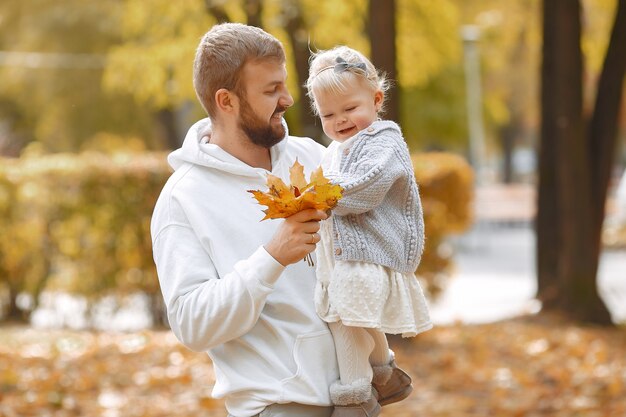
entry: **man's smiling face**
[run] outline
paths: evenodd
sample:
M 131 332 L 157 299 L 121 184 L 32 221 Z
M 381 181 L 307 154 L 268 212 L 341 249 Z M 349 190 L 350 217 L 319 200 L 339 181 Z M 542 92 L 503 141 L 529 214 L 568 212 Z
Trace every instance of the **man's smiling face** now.
M 238 123 L 240 128 L 254 144 L 269 148 L 282 140 L 285 136 L 286 132 L 282 122 L 284 113 L 293 103 L 293 99 L 288 90 L 286 84 L 287 75 L 284 63 L 274 60 L 266 60 L 262 61 L 252 61 L 245 64 L 242 73 L 242 83 L 244 92 L 240 98 L 239 119 Z

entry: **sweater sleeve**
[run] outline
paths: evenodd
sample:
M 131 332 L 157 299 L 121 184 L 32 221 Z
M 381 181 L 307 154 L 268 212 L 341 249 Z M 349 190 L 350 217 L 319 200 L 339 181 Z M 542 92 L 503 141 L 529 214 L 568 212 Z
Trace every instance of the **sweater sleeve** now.
M 340 185 L 344 189 L 342 197 L 333 211 L 338 215 L 360 214 L 369 211 L 381 204 L 389 190 L 397 179 L 405 175 L 402 165 L 399 160 L 398 147 L 394 141 L 387 141 L 382 138 L 373 138 L 366 138 L 367 142 L 357 154 L 351 157 L 349 164 L 340 174 L 334 175 L 330 174 L 329 178 L 332 182 Z
M 168 226 L 159 233 L 153 245 L 154 257 L 172 331 L 183 344 L 194 351 L 204 351 L 245 334 L 255 325 L 263 309 L 267 297 L 273 290 L 273 286 L 285 268 L 278 262 L 261 246 L 248 258 L 236 263 L 232 271 L 224 276 L 219 277 L 210 257 L 201 245 L 192 229 L 187 225 L 174 224 Z

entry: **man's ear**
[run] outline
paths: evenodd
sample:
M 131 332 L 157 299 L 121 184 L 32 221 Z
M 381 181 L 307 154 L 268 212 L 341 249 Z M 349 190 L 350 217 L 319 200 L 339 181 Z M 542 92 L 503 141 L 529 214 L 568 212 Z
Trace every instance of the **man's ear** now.
M 374 102 L 377 113 L 378 112 L 382 109 L 382 107 L 384 100 L 384 92 L 378 89 L 375 93 L 374 98 Z
M 216 91 L 215 96 L 216 105 L 219 110 L 225 112 L 230 113 L 234 111 L 238 105 L 238 101 L 236 95 L 232 91 L 222 88 Z

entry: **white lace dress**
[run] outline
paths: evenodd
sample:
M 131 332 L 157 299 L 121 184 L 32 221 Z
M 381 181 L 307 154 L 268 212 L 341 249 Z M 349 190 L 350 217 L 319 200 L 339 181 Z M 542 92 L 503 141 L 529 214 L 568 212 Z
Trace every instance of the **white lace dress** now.
M 317 283 L 315 293 L 315 303 L 318 315 L 326 322 L 341 321 L 344 325 L 358 327 L 375 328 L 385 333 L 400 334 L 405 337 L 410 337 L 433 327 L 429 314 L 426 299 L 418 281 L 414 274 L 404 274 L 383 266 L 367 262 L 355 261 L 336 261 L 334 256 L 333 239 L 333 226 L 332 217 L 321 222 L 320 229 L 321 240 L 316 248 L 317 270 Z M 322 164 L 325 173 L 338 172 L 343 150 L 352 142 L 353 138 L 342 143 L 334 142 L 329 146 Z

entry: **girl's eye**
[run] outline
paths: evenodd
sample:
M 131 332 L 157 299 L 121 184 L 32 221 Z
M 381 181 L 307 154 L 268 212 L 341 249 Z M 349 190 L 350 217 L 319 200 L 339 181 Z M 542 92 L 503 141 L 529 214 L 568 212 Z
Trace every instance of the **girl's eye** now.
M 324 119 L 327 119 L 333 116 L 332 114 L 327 114 L 320 116 Z
M 352 111 L 356 109 L 356 107 L 350 107 L 345 110 L 347 111 Z

